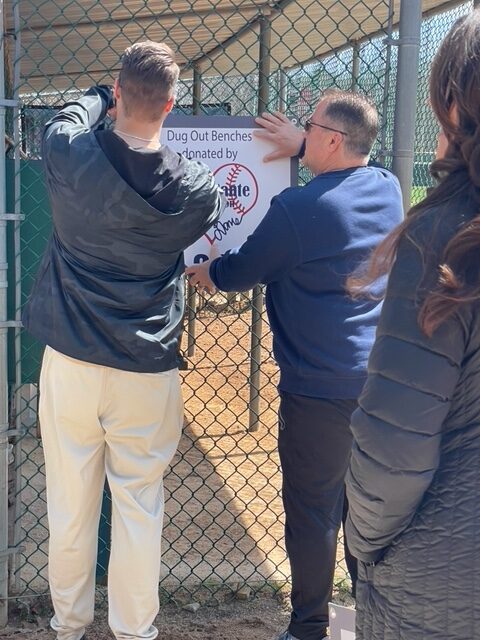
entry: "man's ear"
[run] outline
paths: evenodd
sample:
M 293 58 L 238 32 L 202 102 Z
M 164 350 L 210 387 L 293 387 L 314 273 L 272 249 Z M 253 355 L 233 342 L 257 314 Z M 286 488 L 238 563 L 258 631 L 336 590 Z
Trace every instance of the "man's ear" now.
M 174 97 L 172 96 L 167 102 L 165 106 L 164 111 L 165 115 L 167 115 L 172 111 L 175 101 Z
M 121 96 L 121 92 L 120 85 L 118 80 L 117 78 L 114 82 L 113 92 L 115 100 L 118 101 L 118 100 Z
M 329 144 L 330 149 L 332 152 L 337 150 L 339 147 L 342 141 L 342 134 L 336 132 L 332 132 Z

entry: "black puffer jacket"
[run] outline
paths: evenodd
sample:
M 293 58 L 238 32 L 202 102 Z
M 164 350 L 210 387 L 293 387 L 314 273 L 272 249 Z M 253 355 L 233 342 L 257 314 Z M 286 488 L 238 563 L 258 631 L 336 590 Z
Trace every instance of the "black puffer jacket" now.
M 477 304 L 466 304 L 429 339 L 421 332 L 417 321 L 419 305 L 426 291 L 434 282 L 443 249 L 459 227 L 478 212 L 465 195 L 451 200 L 442 207 L 428 211 L 412 225 L 409 236 L 401 242 L 391 276 L 374 347 L 370 357 L 368 379 L 352 421 L 354 447 L 347 485 L 350 512 L 347 530 L 351 550 L 360 560 L 360 580 L 357 589 L 357 640 L 480 640 L 480 321 Z

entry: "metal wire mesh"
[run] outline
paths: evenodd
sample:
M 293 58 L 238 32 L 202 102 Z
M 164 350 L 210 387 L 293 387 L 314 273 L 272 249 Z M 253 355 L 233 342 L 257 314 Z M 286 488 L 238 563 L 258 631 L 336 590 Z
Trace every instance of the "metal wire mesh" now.
M 441 41 L 453 24 L 455 20 L 468 12 L 473 6 L 473 2 L 461 2 L 447 12 L 426 17 L 422 23 L 419 76 L 418 84 L 416 125 L 415 136 L 415 159 L 413 180 L 412 203 L 418 202 L 424 198 L 429 187 L 433 186 L 433 180 L 429 172 L 429 165 L 434 160 L 438 127 L 428 101 L 429 87 L 429 75 L 432 58 L 437 50 Z
M 89 0 L 24 0 L 7 2 L 6 73 L 7 97 L 19 100 L 7 119 L 7 133 L 12 142 L 7 165 L 8 209 L 26 216 L 9 227 L 9 317 L 16 318 L 30 291 L 38 263 L 50 233 L 49 208 L 42 175 L 39 143 L 43 125 L 56 107 L 92 84 L 112 82 L 119 68 L 119 56 L 128 44 L 147 38 L 167 41 L 178 53 L 182 73 L 177 99 L 178 110 L 189 113 L 257 114 L 260 92 L 268 109 L 280 109 L 301 122 L 308 117 L 323 90 L 333 86 L 363 90 L 375 100 L 382 117 L 382 130 L 374 154 L 388 165 L 390 161 L 396 53 L 391 41 L 400 3 L 387 0 L 309 0 L 266 2 L 258 0 L 130 0 L 120 3 Z M 174 596 L 204 590 L 211 599 L 225 584 L 234 589 L 243 583 L 276 589 L 289 579 L 289 571 L 283 541 L 283 513 L 280 494 L 281 477 L 276 449 L 277 370 L 271 354 L 271 337 L 267 327 L 253 339 L 261 344 L 255 393 L 259 400 L 252 431 L 252 331 L 252 295 L 208 297 L 191 295 L 182 349 L 190 367 L 183 372 L 186 419 L 184 436 L 165 483 L 167 495 L 162 587 Z M 10 592 L 12 596 L 47 592 L 47 528 L 43 453 L 37 425 L 37 385 L 42 349 L 17 327 L 9 338 L 9 372 L 12 424 L 26 430 L 13 444 L 10 469 L 10 546 L 19 548 L 10 565 Z M 423 30 L 415 189 L 424 190 L 429 184 L 426 166 L 432 155 L 436 128 L 425 101 L 428 68 L 437 43 L 456 15 L 470 8 L 466 2 L 447 14 L 426 19 Z M 105 572 L 108 555 L 108 498 L 104 507 L 99 539 L 99 576 Z M 345 584 L 346 576 L 340 540 L 336 576 L 337 588 Z M 425 2 L 427 8 L 441 3 Z

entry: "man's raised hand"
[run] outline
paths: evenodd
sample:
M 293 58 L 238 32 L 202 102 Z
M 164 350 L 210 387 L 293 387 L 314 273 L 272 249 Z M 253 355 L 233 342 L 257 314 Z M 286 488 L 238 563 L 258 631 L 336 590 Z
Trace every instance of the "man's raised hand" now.
M 276 159 L 292 157 L 298 154 L 304 139 L 303 131 L 295 126 L 285 115 L 280 112 L 270 113 L 264 113 L 256 118 L 256 122 L 263 128 L 254 131 L 254 135 L 258 138 L 274 144 L 276 149 L 264 157 L 264 162 L 268 162 Z

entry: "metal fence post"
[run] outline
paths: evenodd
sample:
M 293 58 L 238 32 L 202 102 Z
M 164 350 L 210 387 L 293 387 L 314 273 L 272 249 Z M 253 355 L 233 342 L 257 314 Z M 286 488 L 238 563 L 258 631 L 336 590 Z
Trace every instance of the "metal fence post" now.
M 261 342 L 263 327 L 262 317 L 263 305 L 263 296 L 262 287 L 258 285 L 252 291 L 252 318 L 251 337 L 250 370 L 249 432 L 255 432 L 259 429 L 260 381 Z M 260 20 L 259 42 L 258 115 L 268 108 L 269 96 L 270 56 L 271 30 L 271 22 L 268 16 L 263 15 Z
M 13 98 L 16 104 L 13 110 L 14 168 L 14 212 L 18 219 L 14 221 L 15 320 L 16 320 L 14 353 L 15 359 L 15 409 L 17 413 L 15 420 L 15 427 L 20 434 L 25 424 L 26 407 L 21 413 L 19 409 L 22 398 L 22 392 L 24 388 L 22 384 L 21 331 L 21 313 L 22 283 L 21 272 L 22 262 L 20 234 L 21 224 L 21 205 L 20 122 L 19 91 L 21 79 L 21 68 L 20 0 L 13 0 L 14 36 L 13 89 Z M 18 591 L 20 584 L 20 554 L 18 549 L 21 537 L 22 485 L 22 472 L 24 456 L 22 438 L 17 436 L 14 448 L 14 456 L 15 476 L 14 480 L 13 535 L 11 543 L 18 552 L 11 557 L 10 572 L 10 589 Z M 28 399 L 30 403 L 35 396 L 35 403 L 38 399 L 38 386 L 29 385 Z M 32 387 L 36 389 L 33 396 Z
M 404 210 L 407 211 L 410 207 L 413 178 L 416 108 L 422 11 L 421 0 L 402 0 L 400 10 L 399 39 L 398 44 L 399 48 L 393 146 L 393 161 L 392 168 L 399 180 L 403 195 Z
M 195 355 L 196 326 L 197 294 L 195 287 L 188 282 L 187 285 L 187 316 L 188 320 L 187 325 L 187 354 L 189 358 Z M 202 74 L 199 65 L 195 64 L 193 67 L 193 83 L 192 92 L 193 96 L 192 109 L 193 115 L 199 115 L 201 112 L 201 92 Z
M 0 155 L 0 628 L 7 625 L 8 569 L 9 556 L 8 531 L 8 457 L 9 453 L 8 434 L 9 427 L 8 420 L 8 391 L 7 368 L 7 303 L 6 226 L 7 222 L 4 216 L 6 212 L 5 140 L 5 108 L 4 47 L 5 43 L 4 34 L 4 1 L 0 0 Z
M 359 86 L 360 66 L 360 43 L 357 41 L 352 41 L 352 82 L 351 91 L 357 91 Z
M 282 113 L 286 113 L 287 108 L 288 104 L 287 99 L 287 83 L 288 77 L 286 72 L 282 67 L 279 71 L 279 79 L 278 102 L 278 108 Z
M 386 147 L 388 123 L 388 111 L 390 95 L 391 62 L 392 52 L 392 37 L 394 13 L 394 0 L 389 0 L 389 10 L 387 32 L 387 36 L 384 42 L 386 45 L 385 70 L 381 116 L 380 121 L 380 147 L 379 154 L 377 159 L 381 164 L 385 164 L 387 153 Z

